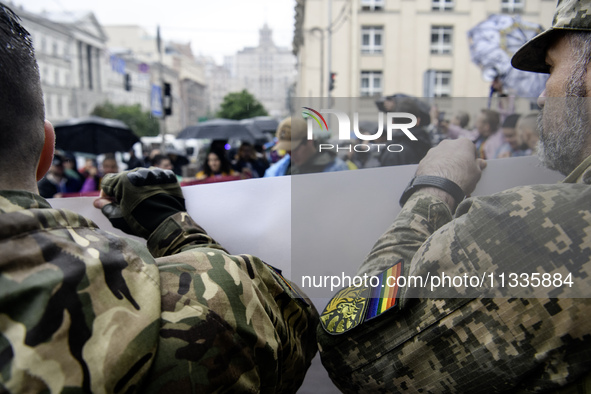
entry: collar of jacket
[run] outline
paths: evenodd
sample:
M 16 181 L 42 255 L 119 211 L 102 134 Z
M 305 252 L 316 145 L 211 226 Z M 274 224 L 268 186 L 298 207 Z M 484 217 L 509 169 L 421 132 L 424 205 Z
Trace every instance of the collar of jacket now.
M 26 209 L 45 208 L 51 208 L 50 204 L 45 199 L 34 193 L 22 190 L 0 190 L 0 213 L 5 213 L 18 211 Z
M 566 177 L 563 181 L 563 183 L 580 183 L 591 184 L 591 156 L 589 156 Z

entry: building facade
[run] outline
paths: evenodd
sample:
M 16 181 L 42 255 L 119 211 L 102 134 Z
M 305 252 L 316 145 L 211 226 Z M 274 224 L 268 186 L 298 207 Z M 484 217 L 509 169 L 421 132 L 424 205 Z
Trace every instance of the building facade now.
M 271 116 L 278 117 L 284 116 L 289 112 L 288 105 L 288 99 L 290 88 L 295 82 L 297 73 L 295 66 L 296 60 L 292 52 L 286 48 L 277 47 L 274 43 L 272 37 L 272 30 L 265 24 L 259 31 L 259 46 L 245 48 L 236 54 L 235 66 L 238 90 L 245 89 L 251 93 L 260 101 Z
M 537 23 L 548 28 L 555 8 L 555 1 L 551 0 L 297 0 L 295 28 L 293 47 L 298 60 L 298 80 L 295 94 L 299 97 L 325 97 L 329 94 L 334 97 L 375 97 L 401 93 L 421 97 L 484 97 L 489 94 L 490 81 L 484 81 L 480 68 L 471 61 L 467 31 L 494 14 L 518 14 L 522 20 Z M 333 89 L 329 91 L 332 76 Z M 329 13 L 331 21 L 329 30 Z
M 46 116 L 51 122 L 58 123 L 69 118 L 85 116 L 106 99 L 104 67 L 105 44 L 107 38 L 101 26 L 92 13 L 45 14 L 35 14 L 28 12 L 22 8 L 15 8 L 15 12 L 21 17 L 23 25 L 31 34 L 38 62 L 44 97 Z
M 133 56 L 127 53 L 115 53 L 109 50 L 108 64 L 105 69 L 107 100 L 112 103 L 120 105 L 134 105 L 139 104 L 143 111 L 151 111 L 151 80 L 150 65 L 137 59 Z
M 189 44 L 183 44 L 168 42 L 162 42 L 162 57 L 158 53 L 157 39 L 155 35 L 150 35 L 142 27 L 125 25 L 126 26 L 106 26 L 105 29 L 109 37 L 107 45 L 111 53 L 124 53 L 127 58 L 133 59 L 149 71 L 150 79 L 150 90 L 152 85 L 160 85 L 160 79 L 171 87 L 172 107 L 172 113 L 165 117 L 165 124 L 166 132 L 176 135 L 184 128 L 190 125 L 196 124 L 199 118 L 206 115 L 208 111 L 208 104 L 205 69 L 194 57 Z M 160 72 L 160 61 L 162 61 L 162 76 Z M 149 91 L 145 98 L 150 99 Z

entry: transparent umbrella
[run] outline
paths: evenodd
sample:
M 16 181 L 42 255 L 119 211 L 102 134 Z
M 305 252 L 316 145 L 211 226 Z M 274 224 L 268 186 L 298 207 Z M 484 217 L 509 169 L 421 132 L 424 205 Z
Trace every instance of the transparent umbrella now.
M 478 24 L 467 33 L 469 41 L 471 60 L 482 69 L 483 79 L 491 81 L 498 77 L 505 87 L 517 97 L 537 98 L 544 88 L 548 75 L 517 70 L 512 67 L 510 61 L 514 53 L 527 41 L 543 31 L 542 26 L 537 24 L 521 20 L 520 16 L 502 15 L 491 15 L 488 19 Z

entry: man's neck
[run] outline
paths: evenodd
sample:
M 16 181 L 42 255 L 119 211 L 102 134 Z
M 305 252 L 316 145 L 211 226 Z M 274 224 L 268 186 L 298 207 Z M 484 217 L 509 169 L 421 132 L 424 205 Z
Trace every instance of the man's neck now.
M 37 182 L 31 181 L 33 182 L 21 182 L 23 181 L 15 182 L 7 181 L 0 178 L 0 190 L 21 190 L 30 192 L 35 194 L 39 194 L 38 188 L 37 186 Z

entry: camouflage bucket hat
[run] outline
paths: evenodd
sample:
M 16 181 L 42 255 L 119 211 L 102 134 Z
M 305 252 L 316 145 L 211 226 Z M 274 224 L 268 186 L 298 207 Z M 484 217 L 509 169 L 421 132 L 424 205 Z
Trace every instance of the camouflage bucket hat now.
M 513 56 L 511 62 L 512 66 L 520 70 L 544 73 L 549 73 L 549 68 L 545 62 L 546 51 L 556 31 L 562 30 L 569 31 L 587 31 L 591 32 L 591 9 L 590 11 L 591 0 L 559 0 L 557 6 L 553 19 L 552 27 L 533 38 L 521 47 Z

